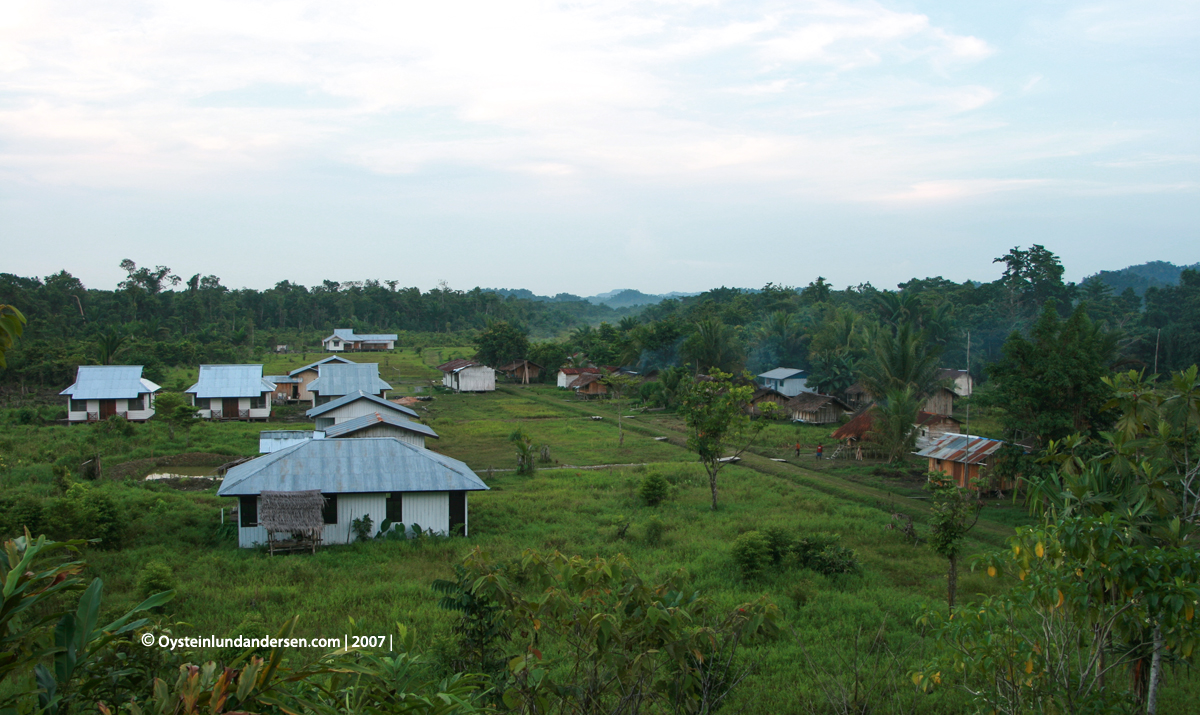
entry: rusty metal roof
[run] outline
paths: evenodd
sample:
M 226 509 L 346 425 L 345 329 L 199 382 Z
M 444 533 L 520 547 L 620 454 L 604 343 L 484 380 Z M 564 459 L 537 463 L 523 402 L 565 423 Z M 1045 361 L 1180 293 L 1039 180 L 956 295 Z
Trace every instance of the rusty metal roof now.
M 955 433 L 945 433 L 928 447 L 915 453 L 919 456 L 946 461 L 970 464 L 980 464 L 1004 445 L 1003 441 L 977 436 L 972 436 Z

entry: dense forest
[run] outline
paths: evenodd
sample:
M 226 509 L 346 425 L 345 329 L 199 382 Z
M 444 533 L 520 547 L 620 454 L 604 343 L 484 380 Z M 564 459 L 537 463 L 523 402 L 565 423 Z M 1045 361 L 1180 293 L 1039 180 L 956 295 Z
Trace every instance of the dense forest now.
M 1171 284 L 1170 264 L 1145 264 L 1154 276 L 1130 270 L 1101 273 L 1078 284 L 1063 282 L 1064 268 L 1054 253 L 1037 245 L 995 258 L 1000 276 L 992 282 L 954 282 L 940 277 L 913 279 L 888 291 L 865 283 L 838 291 L 820 276 L 801 288 L 771 284 L 752 290 L 720 287 L 697 296 L 665 300 L 655 305 L 616 309 L 564 294 L 549 302 L 525 291 L 454 290 L 444 285 L 426 292 L 391 281 L 334 282 L 308 287 L 284 281 L 267 290 L 230 289 L 212 275 L 182 279 L 165 266 L 141 267 L 128 260 L 120 262 L 128 277 L 114 290 L 89 288 L 65 271 L 41 279 L 0 273 L 0 303 L 16 306 L 28 318 L 28 328 L 1 378 L 5 386 L 60 386 L 68 383 L 78 363 L 140 363 L 151 377 L 174 365 L 251 360 L 280 344 L 311 351 L 336 326 L 364 332 L 399 332 L 401 345 L 472 344 L 487 327 L 504 322 L 533 341 L 519 343 L 521 354 L 553 369 L 573 358 L 646 370 L 680 366 L 760 371 L 780 365 L 808 369 L 823 387 L 834 392 L 852 384 L 880 326 L 912 324 L 937 351 L 943 366 L 967 367 L 981 380 L 988 378 L 985 366 L 998 360 L 1010 333 L 1028 334 L 1050 303 L 1064 320 L 1075 313 L 1116 341 L 1110 367 L 1142 367 L 1163 372 L 1200 361 L 1200 271 L 1177 268 L 1178 284 Z M 1133 287 L 1138 279 L 1153 285 Z

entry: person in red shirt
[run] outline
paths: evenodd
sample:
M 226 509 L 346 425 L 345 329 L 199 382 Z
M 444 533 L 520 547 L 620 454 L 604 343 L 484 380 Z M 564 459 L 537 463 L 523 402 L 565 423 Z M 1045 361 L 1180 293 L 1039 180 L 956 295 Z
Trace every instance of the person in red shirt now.
M 823 444 L 819 443 L 816 450 L 816 454 L 815 458 L 819 460 L 823 458 Z

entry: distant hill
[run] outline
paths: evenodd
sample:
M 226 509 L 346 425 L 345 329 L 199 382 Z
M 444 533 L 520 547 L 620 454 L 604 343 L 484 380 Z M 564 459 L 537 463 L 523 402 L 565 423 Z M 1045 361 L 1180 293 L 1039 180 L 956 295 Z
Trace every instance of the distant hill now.
M 552 297 L 537 295 L 527 289 L 509 289 L 483 288 L 484 291 L 494 293 L 503 297 L 514 297 L 539 302 L 555 302 L 586 301 L 596 305 L 606 305 L 615 309 L 620 308 L 657 304 L 666 299 L 699 295 L 698 293 L 686 293 L 674 292 L 663 294 L 646 294 L 633 289 L 619 289 L 584 298 L 573 294 L 561 293 Z
M 1101 271 L 1097 274 L 1084 278 L 1085 282 L 1097 278 L 1109 286 L 1114 292 L 1118 294 L 1131 287 L 1138 296 L 1143 296 L 1147 289 L 1154 287 L 1174 286 L 1179 283 L 1181 272 L 1186 269 L 1200 270 L 1200 263 L 1182 266 L 1163 261 L 1154 261 L 1113 271 Z

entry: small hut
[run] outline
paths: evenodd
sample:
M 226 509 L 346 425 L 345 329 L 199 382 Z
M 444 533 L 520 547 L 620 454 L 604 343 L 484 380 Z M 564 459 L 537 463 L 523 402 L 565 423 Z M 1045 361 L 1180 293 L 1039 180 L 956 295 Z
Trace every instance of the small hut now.
M 846 414 L 852 411 L 850 407 L 834 396 L 807 392 L 803 392 L 787 401 L 784 405 L 784 409 L 790 414 L 793 421 L 809 424 L 829 424 L 837 422 Z
M 313 554 L 321 542 L 325 524 L 324 512 L 325 499 L 319 490 L 289 491 L 262 491 L 258 503 L 258 524 L 267 532 L 269 553 L 272 557 L 276 551 L 309 551 Z
M 608 392 L 608 386 L 602 381 L 604 375 L 596 373 L 583 373 L 570 385 L 575 391 L 576 395 L 588 398 L 601 395 L 606 395 Z
M 873 400 L 861 382 L 856 382 L 845 390 L 844 394 L 846 403 L 855 409 L 871 404 Z
M 769 402 L 778 405 L 779 409 L 775 412 L 775 416 L 780 418 L 787 413 L 783 405 L 789 400 L 788 396 L 772 388 L 760 388 L 754 392 L 746 406 L 747 413 L 756 417 L 762 415 L 763 411 L 762 405 Z
M 541 366 L 528 360 L 520 359 L 496 368 L 497 371 L 502 373 L 510 379 L 523 384 L 528 384 L 532 381 L 536 381 L 540 379 L 542 368 Z

